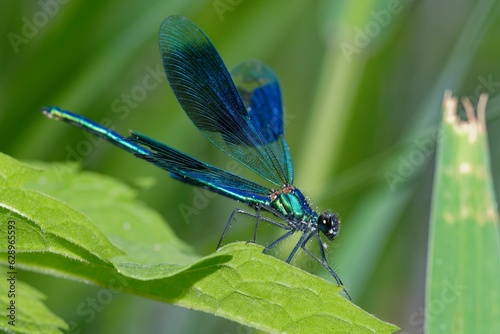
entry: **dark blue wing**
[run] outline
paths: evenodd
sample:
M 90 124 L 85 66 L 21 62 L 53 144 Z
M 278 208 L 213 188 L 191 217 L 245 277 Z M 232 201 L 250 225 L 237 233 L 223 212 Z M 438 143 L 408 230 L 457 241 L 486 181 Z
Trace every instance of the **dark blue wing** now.
M 293 183 L 293 167 L 287 142 L 284 138 L 284 128 L 283 109 L 280 86 L 277 77 L 270 67 L 263 63 L 257 60 L 248 60 L 238 65 L 231 70 L 231 75 L 235 84 L 246 107 L 247 112 L 251 120 L 257 129 L 259 129 L 264 138 L 278 158 L 282 161 L 282 165 L 286 168 L 287 178 L 289 183 Z
M 160 49 L 164 67 L 167 78 L 179 102 L 190 119 L 204 135 L 211 142 L 227 154 L 277 186 L 291 183 L 293 176 L 289 174 L 288 159 L 284 159 L 281 155 L 277 156 L 265 136 L 249 116 L 240 95 L 218 53 L 204 33 L 193 23 L 185 18 L 174 16 L 166 19 L 161 26 L 159 38 Z
M 265 204 L 269 205 L 270 200 L 269 195 L 272 190 L 228 172 L 202 162 L 171 147 L 139 133 L 131 131 L 131 136 L 126 139 L 126 141 L 139 144 L 147 147 L 152 151 L 145 154 L 134 152 L 134 155 L 170 172 L 173 177 L 187 183 L 205 188 L 249 205 Z

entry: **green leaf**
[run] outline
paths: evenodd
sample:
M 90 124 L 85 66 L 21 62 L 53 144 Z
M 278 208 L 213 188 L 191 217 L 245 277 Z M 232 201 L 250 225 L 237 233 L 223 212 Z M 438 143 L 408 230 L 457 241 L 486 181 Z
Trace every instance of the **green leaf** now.
M 39 291 L 20 281 L 17 277 L 12 281 L 8 280 L 12 274 L 7 274 L 6 279 L 2 278 L 0 281 L 0 288 L 2 292 L 0 295 L 0 307 L 2 310 L 3 319 L 0 323 L 0 330 L 7 332 L 24 333 L 63 333 L 60 329 L 69 329 L 65 322 L 50 311 L 46 307 L 43 303 L 45 296 Z M 9 296 L 8 291 L 13 291 L 14 295 Z M 5 267 L 1 269 L 6 272 Z M 6 315 L 3 310 L 7 310 Z M 4 313 L 7 317 L 5 319 Z
M 442 139 L 439 143 L 434 187 L 429 250 L 426 307 L 427 333 L 496 333 L 500 327 L 500 255 L 499 222 L 490 169 L 486 130 L 484 116 L 486 97 L 482 96 L 479 101 L 477 120 L 471 105 L 464 100 L 468 121 L 459 121 L 457 114 L 457 99 L 451 97 L 451 93 L 447 91 L 443 104 L 444 114 L 442 126 Z
M 78 172 L 75 165 L 55 164 L 46 169 L 34 168 L 0 154 L 0 173 L 1 177 L 0 214 L 2 222 L 15 221 L 16 231 L 16 267 L 62 277 L 93 283 L 111 291 L 127 292 L 211 313 L 269 332 L 310 333 L 338 332 L 353 333 L 390 333 L 396 331 L 397 327 L 386 323 L 365 312 L 340 295 L 340 287 L 289 265 L 271 256 L 263 255 L 261 246 L 244 243 L 231 244 L 208 256 L 201 258 L 193 253 L 191 248 L 178 239 L 161 217 L 136 200 L 134 191 L 115 180 L 90 172 Z M 7 234 L 7 224 L 1 223 L 2 236 Z M 5 245 L 2 250 L 1 262 L 6 263 Z

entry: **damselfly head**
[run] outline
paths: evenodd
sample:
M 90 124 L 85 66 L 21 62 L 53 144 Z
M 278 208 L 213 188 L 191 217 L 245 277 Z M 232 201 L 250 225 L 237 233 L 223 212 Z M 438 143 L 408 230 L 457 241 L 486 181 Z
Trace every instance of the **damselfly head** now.
M 334 239 L 337 235 L 339 231 L 339 226 L 340 222 L 337 215 L 336 214 L 329 211 L 327 211 L 319 215 L 318 220 L 317 222 L 320 230 L 330 241 Z

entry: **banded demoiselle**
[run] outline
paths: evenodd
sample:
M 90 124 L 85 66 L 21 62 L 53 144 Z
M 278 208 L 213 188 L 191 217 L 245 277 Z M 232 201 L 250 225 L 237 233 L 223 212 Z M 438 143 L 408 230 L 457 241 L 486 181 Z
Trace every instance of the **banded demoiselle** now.
M 84 117 L 56 107 L 46 107 L 41 110 L 47 117 L 69 123 L 102 138 L 142 159 L 168 171 L 172 177 L 183 182 L 206 189 L 243 203 L 255 211 L 250 212 L 238 208 L 233 211 L 225 227 L 217 247 L 218 249 L 233 219 L 240 214 L 256 220 L 253 241 L 256 241 L 258 223 L 264 221 L 282 229 L 286 232 L 265 247 L 264 254 L 296 232 L 303 233 L 286 260 L 288 264 L 300 248 L 321 264 L 336 281 L 339 286 L 343 286 L 341 279 L 326 261 L 325 248 L 320 233 L 331 241 L 338 235 L 340 222 L 337 215 L 329 211 L 318 213 L 314 211 L 301 191 L 293 186 L 294 172 L 288 145 L 284 137 L 283 109 L 279 82 L 273 71 L 265 64 L 254 60 L 243 62 L 229 73 L 213 44 L 197 25 L 184 17 L 172 16 L 165 19 L 160 27 L 159 46 L 164 68 L 168 81 L 180 105 L 194 124 L 210 142 L 231 157 L 276 186 L 271 189 L 203 162 L 138 132 L 132 131 L 127 138 Z M 315 254 L 305 246 L 314 239 L 319 245 L 319 253 Z M 273 218 L 265 217 L 264 212 L 269 213 Z

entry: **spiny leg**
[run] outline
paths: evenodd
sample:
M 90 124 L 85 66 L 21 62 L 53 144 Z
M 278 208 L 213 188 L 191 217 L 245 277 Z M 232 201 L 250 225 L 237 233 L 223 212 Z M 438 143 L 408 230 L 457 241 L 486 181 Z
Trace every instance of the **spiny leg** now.
M 223 240 L 226 235 L 229 228 L 233 219 L 234 215 L 237 213 L 245 214 L 246 212 L 246 211 L 239 209 L 235 209 L 231 214 L 226 224 L 216 248 L 216 250 L 220 248 L 221 245 Z
M 304 233 L 303 233 L 299 240 L 290 254 L 286 261 L 286 263 L 290 263 L 290 262 L 297 251 L 299 247 L 306 243 L 311 237 L 313 233 L 308 234 Z
M 267 246 L 265 248 L 262 253 L 266 253 L 271 249 L 277 244 L 290 236 L 295 233 L 295 229 L 291 229 L 291 230 L 284 234 Z
M 271 224 L 287 230 L 291 229 L 290 227 L 268 218 L 260 215 L 260 205 L 258 208 L 258 212 L 256 213 L 249 212 L 241 209 L 236 209 L 232 212 L 224 229 L 216 249 L 219 249 L 221 245 L 223 240 L 227 233 L 232 221 L 236 214 L 240 214 L 256 218 L 256 226 L 259 220 L 262 220 Z M 255 243 L 257 234 L 257 225 L 254 231 L 254 237 L 251 241 Z
M 260 213 L 261 207 L 259 204 L 257 207 L 257 210 L 256 223 L 255 225 L 253 238 L 252 242 L 254 243 L 256 242 L 258 226 L 260 217 Z
M 340 278 L 330 266 L 327 261 L 326 259 L 326 255 L 324 249 L 323 243 L 320 237 L 317 233 L 314 233 L 314 235 L 318 241 L 321 254 L 321 259 L 319 258 L 310 251 L 305 247 L 306 244 L 309 240 L 312 235 L 309 236 L 306 241 L 302 243 L 301 248 L 313 258 L 317 261 L 333 276 L 336 281 L 338 285 L 342 287 L 349 300 L 353 300 L 345 288 Z

